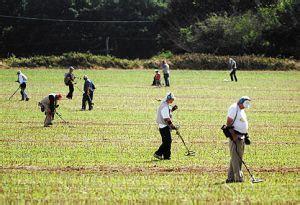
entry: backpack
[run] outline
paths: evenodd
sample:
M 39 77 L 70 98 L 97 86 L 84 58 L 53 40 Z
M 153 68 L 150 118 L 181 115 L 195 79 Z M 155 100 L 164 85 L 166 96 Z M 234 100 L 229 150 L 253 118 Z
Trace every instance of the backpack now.
M 69 86 L 67 85 L 69 85 L 69 81 L 71 81 L 67 78 L 69 77 L 68 74 L 69 73 L 65 73 L 64 77 L 64 81 L 65 85 Z

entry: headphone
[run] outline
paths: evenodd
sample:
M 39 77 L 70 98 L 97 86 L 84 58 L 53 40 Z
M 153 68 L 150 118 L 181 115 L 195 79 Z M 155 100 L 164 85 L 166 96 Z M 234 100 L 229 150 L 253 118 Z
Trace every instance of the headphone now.
M 166 100 L 167 98 L 167 100 L 174 99 L 174 97 L 172 93 L 170 92 L 167 96 Z
M 247 107 L 244 103 L 247 101 L 251 101 L 251 99 L 247 96 L 243 96 L 243 98 L 242 96 L 238 102 L 238 104 L 243 104 L 245 108 L 246 107 Z

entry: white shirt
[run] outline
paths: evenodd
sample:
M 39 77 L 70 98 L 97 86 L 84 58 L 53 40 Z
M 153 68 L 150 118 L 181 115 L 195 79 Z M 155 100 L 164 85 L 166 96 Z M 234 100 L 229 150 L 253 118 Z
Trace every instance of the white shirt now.
M 234 120 L 234 119 L 236 115 L 236 118 L 233 124 L 235 130 L 241 133 L 247 133 L 248 131 L 248 123 L 246 114 L 244 110 L 245 109 L 240 109 L 236 102 L 235 103 L 231 105 L 228 110 L 228 114 L 227 117 L 229 117 Z
M 170 73 L 169 66 L 166 62 L 165 64 L 162 64 L 163 73 L 165 74 L 169 74 Z
M 26 84 L 27 80 L 27 78 L 23 73 L 19 73 L 21 74 L 18 74 L 18 80 L 20 84 L 24 83 L 25 82 Z
M 165 106 L 161 111 L 161 115 L 163 119 L 170 118 L 171 118 L 169 110 L 169 106 Z M 158 123 L 160 124 L 158 124 L 159 128 L 163 128 L 167 126 L 168 125 L 162 124 Z

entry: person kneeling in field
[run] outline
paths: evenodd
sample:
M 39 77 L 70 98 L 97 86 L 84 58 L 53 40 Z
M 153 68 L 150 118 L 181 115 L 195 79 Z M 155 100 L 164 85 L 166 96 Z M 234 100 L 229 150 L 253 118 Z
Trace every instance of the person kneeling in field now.
M 155 70 L 155 75 L 153 81 L 152 86 L 161 86 L 161 76 L 158 70 Z
M 175 105 L 171 108 L 170 109 L 170 104 L 172 104 L 175 98 L 173 94 L 172 93 L 168 93 L 164 100 L 162 100 L 157 112 L 157 117 L 156 122 L 158 123 L 159 129 L 160 134 L 162 138 L 162 143 L 159 148 L 154 154 L 154 157 L 161 160 L 163 159 L 166 160 L 170 160 L 171 154 L 171 144 L 172 140 L 171 135 L 171 130 L 175 130 L 179 129 L 177 127 L 173 125 L 172 118 L 172 112 L 179 108 Z
M 244 152 L 244 144 L 249 145 L 250 143 L 249 137 L 247 131 L 248 133 L 248 122 L 246 114 L 244 110 L 245 108 L 249 108 L 251 99 L 247 96 L 242 96 L 238 102 L 231 105 L 228 110 L 226 128 L 228 131 L 227 135 L 224 133 L 229 139 L 229 144 L 230 156 L 231 156 L 226 183 L 239 182 L 243 182 L 242 163 L 243 156 Z
M 50 127 L 48 126 L 52 125 L 52 121 L 54 120 L 54 116 L 56 111 L 56 108 L 60 105 L 56 104 L 59 102 L 57 101 L 62 99 L 62 95 L 60 94 L 58 94 L 52 93 L 47 96 L 38 104 L 41 108 L 41 110 L 43 113 L 44 111 L 46 116 L 44 122 L 44 127 Z

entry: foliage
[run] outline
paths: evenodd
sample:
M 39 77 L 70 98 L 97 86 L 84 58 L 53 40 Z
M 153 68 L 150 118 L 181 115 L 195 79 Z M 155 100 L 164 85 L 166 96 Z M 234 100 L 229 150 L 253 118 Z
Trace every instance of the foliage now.
M 205 3 L 201 4 L 202 1 L 194 1 L 194 6 L 185 5 L 176 9 L 171 9 L 162 23 L 164 25 L 162 35 L 176 46 L 188 52 L 202 52 L 223 55 L 228 55 L 263 54 L 269 56 L 281 56 L 285 57 L 289 56 L 299 58 L 299 42 L 297 39 L 297 28 L 299 28 L 299 9 L 300 4 L 295 0 L 281 0 L 277 1 L 236 1 L 232 3 L 227 2 L 228 5 L 221 9 L 217 6 L 212 6 L 208 9 L 205 8 L 211 3 Z M 190 16 L 195 16 L 194 20 L 182 18 L 177 14 L 182 10 Z M 185 0 L 175 0 L 179 5 L 184 4 Z M 210 2 L 216 3 L 219 1 L 211 1 Z M 206 10 L 206 12 L 201 11 Z
M 230 56 L 220 56 L 205 54 L 199 54 L 195 53 L 193 54 L 173 55 L 170 51 L 166 51 L 148 60 L 132 60 L 122 59 L 111 56 L 101 56 L 88 53 L 67 53 L 60 56 L 36 56 L 29 58 L 20 58 L 12 57 L 5 60 L 6 64 L 15 67 L 38 67 L 42 66 L 47 67 L 66 67 L 71 65 L 83 68 L 93 68 L 91 67 L 110 68 L 132 69 L 141 68 L 149 68 L 160 67 L 161 61 L 167 59 L 171 66 L 171 69 L 182 69 L 205 70 L 223 70 L 227 69 L 227 63 Z M 255 70 L 281 70 L 300 69 L 295 61 L 287 59 L 272 58 L 253 56 L 233 56 L 237 63 L 238 69 Z

